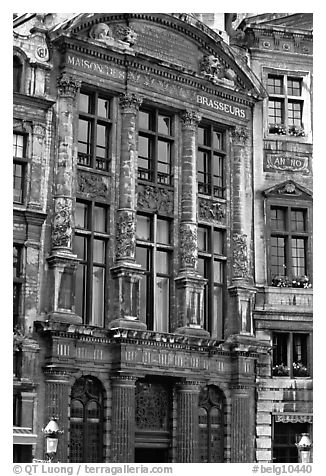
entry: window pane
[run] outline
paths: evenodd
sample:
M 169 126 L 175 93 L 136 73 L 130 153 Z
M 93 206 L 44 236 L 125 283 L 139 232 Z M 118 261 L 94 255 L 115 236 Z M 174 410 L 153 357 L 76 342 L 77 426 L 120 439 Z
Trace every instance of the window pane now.
M 100 406 L 97 402 L 93 401 L 91 401 L 87 404 L 86 413 L 86 418 L 89 419 L 95 420 L 99 420 L 100 416 Z
M 219 327 L 220 329 L 223 318 L 223 287 L 219 286 L 214 286 L 214 311 L 212 314 L 211 322 L 210 327 L 211 338 L 218 337 L 219 333 L 218 334 L 218 329 Z
M 301 365 L 307 366 L 307 345 L 308 339 L 306 334 L 294 334 L 293 337 L 293 362 L 303 364 Z
M 100 98 L 98 99 L 97 110 L 97 115 L 101 117 L 109 118 L 110 116 L 110 104 L 109 100 Z
M 169 135 L 171 134 L 171 118 L 168 116 L 162 115 L 158 115 L 158 132 L 161 133 Z
M 283 92 L 283 77 L 281 76 L 277 76 L 269 75 L 268 77 L 268 81 L 267 88 L 269 93 L 272 94 L 282 94 Z
M 71 418 L 83 418 L 83 404 L 78 400 L 73 399 L 71 402 L 70 410 L 71 412 Z
M 291 231 L 304 232 L 305 230 L 305 211 L 303 210 L 298 210 L 292 209 L 291 212 Z
M 93 250 L 93 261 L 97 263 L 101 263 L 104 264 L 105 262 L 105 241 L 103 240 L 94 239 Z
M 106 232 L 106 208 L 102 206 L 96 206 L 95 204 L 94 209 L 94 231 L 101 232 Z
M 223 254 L 223 232 L 214 230 L 213 235 L 213 241 L 214 249 L 214 253 L 219 254 Z
M 75 226 L 78 228 L 82 228 L 87 229 L 87 205 L 84 203 L 76 201 L 75 220 Z
M 208 146 L 209 144 L 209 135 L 208 130 L 202 127 L 198 127 L 198 144 Z
M 93 271 L 92 302 L 92 319 L 91 324 L 97 326 L 103 326 L 104 302 L 104 269 L 99 267 L 94 266 Z
M 13 134 L 13 156 L 19 158 L 25 157 L 24 156 L 24 139 L 23 135 L 19 134 Z
M 24 187 L 23 178 L 23 173 L 24 167 L 22 164 L 14 163 L 13 166 L 13 201 L 18 203 L 22 203 L 23 201 L 23 185 Z
M 79 264 L 76 271 L 76 280 L 75 303 L 76 314 L 82 317 L 85 318 L 86 310 L 86 298 L 87 294 L 86 283 L 86 265 Z
M 292 271 L 294 276 L 302 276 L 306 274 L 306 270 L 305 261 L 306 261 L 305 254 L 305 239 L 292 238 L 291 242 L 292 252 Z
M 160 332 L 168 332 L 169 312 L 169 278 L 165 277 L 157 277 L 156 282 L 155 310 L 154 319 L 154 330 Z
M 272 275 L 280 275 L 285 276 L 286 274 L 285 247 L 285 242 L 284 238 L 280 237 L 271 237 L 271 267 Z
M 166 244 L 170 244 L 170 225 L 169 221 L 161 219 L 157 219 L 157 242 L 160 243 Z
M 277 365 L 282 365 L 286 367 L 288 366 L 288 344 L 289 334 L 283 333 L 275 333 L 273 337 L 273 368 Z M 287 374 L 289 369 L 284 369 Z M 283 369 L 279 369 L 280 373 Z
M 79 111 L 89 113 L 90 111 L 90 99 L 89 95 L 82 93 L 80 93 L 79 100 Z
M 21 273 L 21 248 L 17 246 L 14 245 L 13 248 L 13 277 L 20 277 Z
M 139 135 L 139 155 L 140 157 L 149 158 L 150 156 L 150 151 L 149 146 L 150 148 L 150 143 L 149 138 Z
M 169 253 L 167 252 L 161 251 L 157 251 L 156 255 L 156 259 L 157 273 L 168 274 L 169 272 Z
M 269 123 L 274 123 L 278 124 L 283 123 L 283 102 L 280 100 L 269 100 L 268 105 L 268 111 Z
M 149 251 L 147 248 L 139 246 L 136 246 L 136 262 L 142 266 L 145 270 L 149 270 L 150 263 L 149 260 Z
M 139 215 L 137 215 L 136 232 L 136 238 L 142 240 L 149 240 L 151 239 L 151 235 L 150 224 L 151 226 L 150 218 L 145 216 Z
M 170 145 L 168 142 L 164 142 L 159 140 L 158 143 L 158 159 L 161 163 L 162 162 L 169 164 L 170 162 Z
M 220 261 L 218 261 L 214 260 L 214 282 L 217 283 L 223 283 L 223 263 Z
M 284 209 L 280 208 L 271 207 L 271 226 L 272 230 L 283 231 L 285 231 L 286 227 L 286 213 Z
M 140 111 L 139 112 L 139 128 L 149 130 L 150 128 L 150 115 L 148 112 Z
M 301 96 L 301 89 L 302 79 L 288 78 L 287 86 L 288 88 L 288 95 L 297 96 Z
M 202 227 L 198 227 L 197 237 L 198 241 L 198 250 L 201 251 L 207 251 L 208 249 L 208 232 L 207 228 Z
M 289 125 L 295 125 L 299 127 L 301 127 L 302 119 L 302 103 L 289 101 L 288 104 L 288 117 Z
M 206 262 L 205 258 L 198 257 L 198 271 L 201 276 L 206 277 L 207 277 L 207 269 Z
M 76 234 L 75 237 L 75 250 L 78 257 L 80 259 L 84 261 L 87 259 L 87 239 L 82 236 Z
M 215 131 L 214 130 L 212 135 L 213 137 L 213 148 L 216 149 L 222 149 L 222 134 L 219 132 Z

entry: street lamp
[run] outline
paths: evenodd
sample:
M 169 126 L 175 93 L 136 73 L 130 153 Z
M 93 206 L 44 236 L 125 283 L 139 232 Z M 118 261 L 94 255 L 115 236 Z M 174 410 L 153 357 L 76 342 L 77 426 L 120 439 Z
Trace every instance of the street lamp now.
M 63 434 L 64 430 L 60 430 L 55 418 L 53 417 L 52 417 L 49 422 L 44 429 L 42 429 L 46 439 L 46 453 L 48 458 L 48 462 L 52 462 L 53 459 L 57 451 L 59 435 Z
M 312 444 L 308 433 L 303 433 L 302 432 L 300 441 L 295 445 L 297 446 L 299 453 L 299 462 L 304 463 L 308 463 L 312 461 L 310 459 L 311 453 Z

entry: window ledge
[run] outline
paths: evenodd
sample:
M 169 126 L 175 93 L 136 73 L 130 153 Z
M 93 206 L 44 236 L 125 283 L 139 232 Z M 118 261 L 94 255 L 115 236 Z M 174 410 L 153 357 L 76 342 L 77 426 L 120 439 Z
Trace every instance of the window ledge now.
M 256 303 L 255 310 L 278 310 L 276 309 L 284 310 L 297 311 L 302 308 L 305 312 L 312 311 L 313 301 L 313 288 L 293 288 L 283 287 L 265 286 L 258 289 L 256 296 Z

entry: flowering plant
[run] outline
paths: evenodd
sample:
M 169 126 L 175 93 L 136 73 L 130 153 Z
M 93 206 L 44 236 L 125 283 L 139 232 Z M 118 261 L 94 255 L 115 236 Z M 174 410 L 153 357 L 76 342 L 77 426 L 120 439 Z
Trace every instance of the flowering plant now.
M 313 287 L 312 286 L 311 282 L 310 284 L 310 278 L 307 276 L 306 275 L 302 276 L 294 277 L 292 281 L 292 287 L 309 288 Z
M 289 367 L 282 363 L 274 366 L 273 367 L 273 375 L 276 376 L 288 376 L 289 374 Z
M 291 282 L 287 276 L 281 275 L 276 275 L 278 276 L 274 276 L 272 280 L 272 285 L 278 287 L 291 287 Z
M 307 367 L 306 367 L 300 362 L 293 362 L 293 375 L 296 376 L 309 376 L 309 373 Z
M 290 127 L 289 125 L 289 134 L 293 136 L 301 137 L 305 136 L 305 133 L 303 127 L 300 127 L 295 125 L 291 125 Z
M 275 123 L 273 124 L 269 124 L 269 133 L 282 135 L 286 135 L 287 132 L 286 129 L 285 125 L 281 123 Z

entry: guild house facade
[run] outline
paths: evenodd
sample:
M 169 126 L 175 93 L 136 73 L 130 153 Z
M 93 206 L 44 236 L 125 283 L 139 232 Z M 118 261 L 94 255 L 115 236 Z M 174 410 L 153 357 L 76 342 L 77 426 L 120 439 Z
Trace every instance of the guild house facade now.
M 45 459 L 45 439 L 42 430 L 53 417 L 64 432 L 60 436 L 56 459 L 62 462 L 297 462 L 296 440 L 303 432 L 312 436 L 312 274 L 311 263 L 312 145 L 311 114 L 312 68 L 312 19 L 310 14 L 208 14 L 90 13 L 86 14 L 23 14 L 14 19 L 13 85 L 14 263 L 13 267 L 14 307 L 14 461 L 25 462 Z

